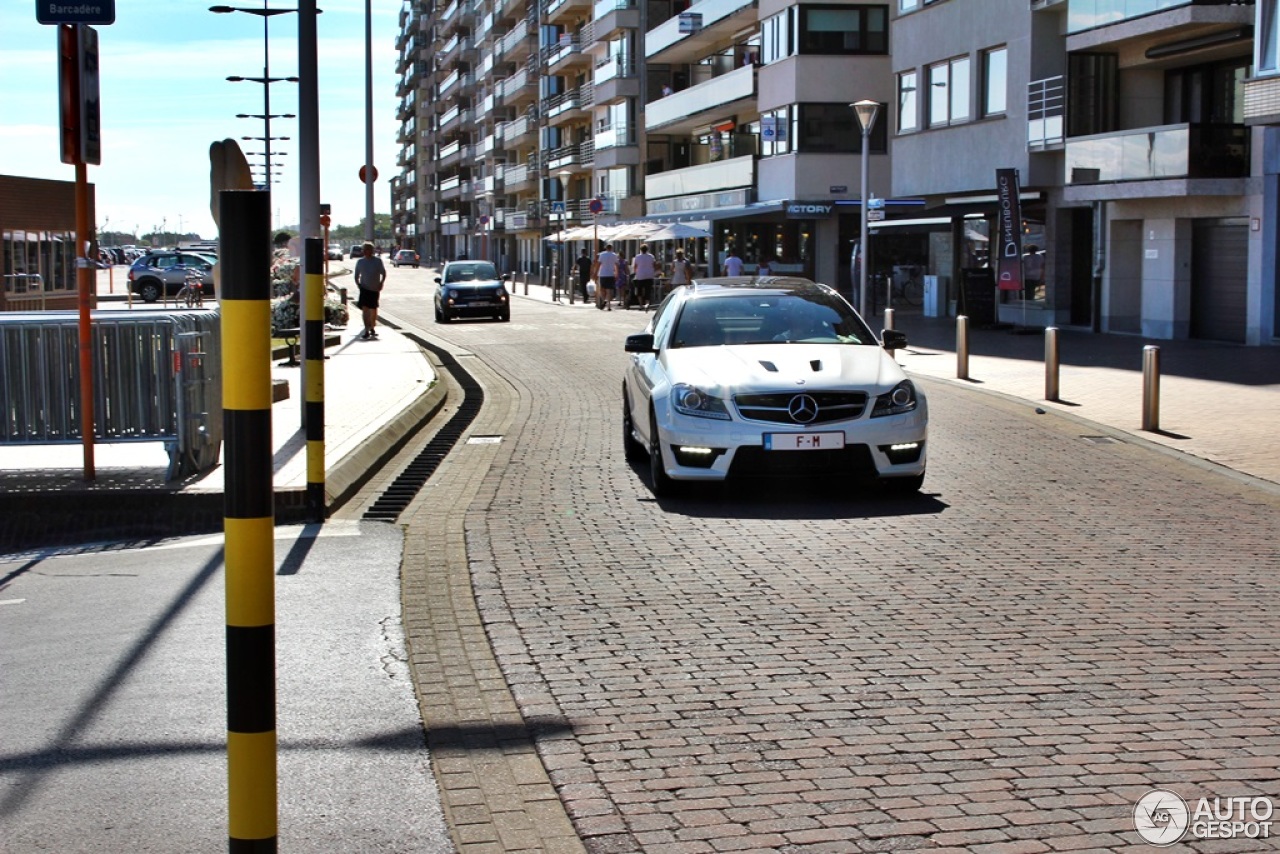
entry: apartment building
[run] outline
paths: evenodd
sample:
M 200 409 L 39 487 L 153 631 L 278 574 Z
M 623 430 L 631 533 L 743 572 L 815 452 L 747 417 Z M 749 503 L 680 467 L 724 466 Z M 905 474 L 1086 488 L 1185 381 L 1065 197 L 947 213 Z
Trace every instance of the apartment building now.
M 934 234 L 930 263 L 937 270 L 960 281 L 994 235 L 996 168 L 1016 168 L 1021 178 L 1023 239 L 1037 242 L 1044 279 L 1036 290 L 1002 294 L 1000 320 L 1078 325 L 1157 338 L 1200 338 L 1265 344 L 1275 335 L 1274 282 L 1263 287 L 1263 203 L 1260 149 L 1265 132 L 1245 125 L 1245 88 L 1253 62 L 1254 4 L 1158 0 L 991 0 L 980 5 L 900 0 L 893 41 L 898 113 L 893 142 L 895 192 L 922 195 L 930 211 L 945 214 L 944 238 Z
M 543 237 L 576 224 L 639 219 L 692 222 L 713 234 L 701 259 L 713 273 L 730 247 L 751 264 L 768 256 L 775 271 L 795 272 L 850 289 L 850 251 L 859 235 L 863 197 L 884 199 L 886 215 L 869 240 L 869 269 L 884 272 L 906 264 L 938 277 L 953 301 L 989 270 L 997 216 L 996 170 L 1017 173 L 1027 286 L 998 295 L 995 319 L 1014 323 L 1071 325 L 1159 338 L 1199 337 L 1259 344 L 1275 338 L 1279 190 L 1274 135 L 1280 108 L 1275 40 L 1255 43 L 1254 30 L 1274 29 L 1274 0 L 1254 4 L 1165 0 L 897 0 L 886 3 L 751 0 L 415 0 L 401 11 L 401 174 L 393 183 L 395 228 L 427 258 L 485 254 L 506 268 L 541 275 L 552 257 Z M 868 187 L 859 186 L 863 138 L 850 103 L 870 99 L 882 105 L 867 148 Z

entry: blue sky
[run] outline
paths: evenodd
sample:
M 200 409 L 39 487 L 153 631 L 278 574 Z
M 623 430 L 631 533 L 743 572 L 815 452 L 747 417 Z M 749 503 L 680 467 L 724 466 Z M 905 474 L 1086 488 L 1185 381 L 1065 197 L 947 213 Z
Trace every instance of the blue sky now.
M 101 165 L 88 167 L 88 180 L 96 186 L 98 229 L 149 232 L 159 226 L 217 236 L 209 209 L 209 143 L 234 138 L 247 151 L 261 151 L 262 142 L 240 142 L 242 136 L 263 136 L 263 120 L 235 118 L 237 113 L 263 114 L 263 84 L 227 82 L 226 76 L 263 76 L 263 17 L 246 13 L 216 14 L 207 11 L 217 0 L 116 0 L 116 23 L 99 27 L 102 145 Z M 74 167 L 60 162 L 58 137 L 57 27 L 38 24 L 33 0 L 0 0 L 0 174 L 74 181 Z M 365 160 L 365 0 L 318 0 L 321 200 L 332 205 L 334 225 L 357 225 L 365 213 L 365 190 L 357 175 Z M 373 204 L 378 214 L 390 211 L 389 179 L 397 170 L 395 67 L 400 0 L 373 0 L 374 163 L 379 175 Z M 273 226 L 287 226 L 299 222 L 297 119 L 273 119 L 271 134 L 292 139 L 273 143 L 273 162 L 284 170 L 272 187 Z M 297 75 L 297 15 L 283 14 L 270 17 L 270 75 Z M 297 85 L 286 82 L 271 84 L 271 113 L 298 113 Z M 271 7 L 297 8 L 292 0 L 268 0 Z M 261 8 L 261 0 L 244 0 L 225 4 Z

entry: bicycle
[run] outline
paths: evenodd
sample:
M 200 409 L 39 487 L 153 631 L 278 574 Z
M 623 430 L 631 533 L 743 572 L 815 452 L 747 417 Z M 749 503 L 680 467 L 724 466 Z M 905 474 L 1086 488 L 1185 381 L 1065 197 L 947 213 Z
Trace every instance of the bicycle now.
M 869 276 L 868 289 L 874 315 L 884 304 L 887 290 L 890 291 L 892 305 L 918 307 L 923 306 L 923 278 L 919 265 L 896 267 L 892 274 L 877 273 Z
M 185 271 L 184 278 L 184 283 L 175 296 L 175 301 L 189 308 L 203 308 L 203 272 L 197 268 L 190 268 Z

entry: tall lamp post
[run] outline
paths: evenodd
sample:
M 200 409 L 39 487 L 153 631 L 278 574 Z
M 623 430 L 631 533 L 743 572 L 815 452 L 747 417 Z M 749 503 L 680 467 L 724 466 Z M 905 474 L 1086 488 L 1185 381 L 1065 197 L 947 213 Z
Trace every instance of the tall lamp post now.
M 568 188 L 573 173 L 566 169 L 556 173 L 562 189 L 562 222 L 560 246 L 560 250 L 562 273 L 564 280 L 564 289 L 568 294 L 570 305 L 575 303 L 575 295 L 572 284 L 569 279 L 568 267 L 566 258 L 564 233 L 567 229 L 568 217 Z
M 209 7 L 210 11 L 219 14 L 242 12 L 263 18 L 264 47 L 263 72 L 262 77 L 249 77 L 231 76 L 226 79 L 231 82 L 258 82 L 264 86 L 264 114 L 251 116 L 264 119 L 264 133 L 266 152 L 266 162 L 269 173 L 271 169 L 271 118 L 291 117 L 291 114 L 272 115 L 270 107 L 270 84 L 274 82 L 298 82 L 298 77 L 271 77 L 269 62 L 269 19 L 276 15 L 297 12 L 294 8 L 269 8 L 267 4 L 268 0 L 264 0 L 262 9 L 257 8 L 219 5 Z M 250 114 L 237 114 L 237 117 L 250 117 Z
M 868 184 L 869 138 L 878 114 L 879 104 L 874 101 L 865 99 L 851 104 L 860 125 L 862 134 L 861 161 L 861 184 L 860 188 L 861 204 L 860 260 L 859 311 L 867 315 L 868 270 L 868 241 L 869 237 L 868 218 Z

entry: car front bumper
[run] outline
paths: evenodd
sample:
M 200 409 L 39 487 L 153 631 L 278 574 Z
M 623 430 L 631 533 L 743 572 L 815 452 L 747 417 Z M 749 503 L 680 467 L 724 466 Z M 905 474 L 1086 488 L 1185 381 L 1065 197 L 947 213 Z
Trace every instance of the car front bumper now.
M 660 412 L 658 425 L 664 468 L 672 479 L 692 481 L 718 481 L 730 478 L 776 477 L 869 479 L 918 476 L 925 472 L 927 460 L 927 406 L 922 402 L 912 413 L 823 424 L 804 431 L 791 426 L 708 419 L 686 416 L 669 409 L 665 415 Z M 843 447 L 826 450 L 766 450 L 766 434 L 802 434 L 807 433 L 843 433 Z

